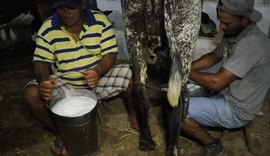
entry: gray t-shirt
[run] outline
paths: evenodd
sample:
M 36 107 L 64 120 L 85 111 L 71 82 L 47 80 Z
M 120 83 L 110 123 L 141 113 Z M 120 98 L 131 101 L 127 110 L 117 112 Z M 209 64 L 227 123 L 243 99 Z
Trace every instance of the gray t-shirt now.
M 215 49 L 214 53 L 219 57 L 223 57 L 222 67 L 231 72 L 239 78 L 227 86 L 222 92 L 227 95 L 231 103 L 235 108 L 239 118 L 246 120 L 253 120 L 255 116 L 260 110 L 267 92 L 270 85 L 270 41 L 268 37 L 258 28 L 256 24 L 253 24 L 249 26 L 236 37 L 238 38 L 224 38 L 219 46 Z

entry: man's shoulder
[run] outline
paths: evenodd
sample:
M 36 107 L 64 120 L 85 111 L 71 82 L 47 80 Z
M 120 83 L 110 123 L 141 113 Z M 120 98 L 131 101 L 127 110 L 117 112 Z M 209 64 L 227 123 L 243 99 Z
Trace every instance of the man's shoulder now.
M 38 32 L 39 35 L 44 36 L 45 34 L 43 33 L 45 33 L 53 28 L 52 23 L 52 17 L 50 17 L 44 21 L 40 28 Z
M 266 34 L 259 29 L 258 27 L 254 27 L 253 29 L 248 32 L 247 33 L 247 34 L 238 42 L 245 47 L 250 48 L 250 47 L 253 48 L 260 48 L 258 49 L 269 47 L 270 43 L 270 41 Z
M 90 10 L 90 11 L 96 20 L 99 21 L 107 20 L 107 16 L 102 12 L 97 10 Z
M 53 21 L 52 17 L 50 17 L 44 21 L 42 25 L 42 27 L 52 27 L 52 19 Z

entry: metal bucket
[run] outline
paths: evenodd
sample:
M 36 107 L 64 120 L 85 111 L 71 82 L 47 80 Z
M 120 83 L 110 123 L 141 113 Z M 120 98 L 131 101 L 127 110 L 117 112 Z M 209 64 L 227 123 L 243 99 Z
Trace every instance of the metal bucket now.
M 187 85 L 187 87 L 189 91 L 190 97 L 207 97 L 211 95 L 212 93 L 210 89 L 204 87 L 197 84 L 193 82 L 189 82 Z
M 61 136 L 62 137 L 70 155 L 75 156 L 89 156 L 96 155 L 97 147 L 97 132 L 96 115 L 96 111 L 97 98 L 95 94 L 89 90 L 83 89 L 76 89 L 72 90 L 69 90 L 57 95 L 57 96 L 53 97 L 48 105 L 48 107 L 50 110 L 52 117 L 55 122 Z M 62 116 L 57 114 L 52 111 L 53 106 L 58 102 L 63 99 L 72 98 L 77 98 L 79 97 L 85 97 L 93 99 L 95 103 L 94 109 L 87 113 L 81 116 L 71 117 Z

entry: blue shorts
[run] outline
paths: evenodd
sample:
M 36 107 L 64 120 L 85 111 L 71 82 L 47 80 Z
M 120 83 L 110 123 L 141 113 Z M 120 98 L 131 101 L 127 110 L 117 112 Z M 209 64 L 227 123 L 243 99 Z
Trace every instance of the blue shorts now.
M 217 94 L 212 96 L 206 97 L 190 97 L 189 108 L 188 110 L 189 112 L 188 116 L 204 126 L 217 127 L 234 128 L 238 128 L 243 126 L 250 122 L 251 121 L 243 120 L 239 119 L 235 111 L 235 110 L 228 100 L 228 99 L 225 95 L 219 94 Z

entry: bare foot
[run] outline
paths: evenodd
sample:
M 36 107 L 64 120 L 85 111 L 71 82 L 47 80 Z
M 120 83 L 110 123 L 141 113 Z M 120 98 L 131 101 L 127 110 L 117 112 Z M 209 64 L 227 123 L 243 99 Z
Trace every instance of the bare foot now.
M 51 149 L 51 150 L 54 155 L 63 156 L 69 156 L 69 154 L 61 138 L 59 137 L 61 136 L 56 136 L 56 138 L 54 142 L 54 144 Z

